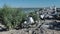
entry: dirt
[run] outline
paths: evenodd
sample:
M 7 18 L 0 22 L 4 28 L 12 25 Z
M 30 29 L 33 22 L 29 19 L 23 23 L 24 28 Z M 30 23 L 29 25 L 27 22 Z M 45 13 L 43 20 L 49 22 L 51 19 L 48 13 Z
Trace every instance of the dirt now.
M 29 31 L 26 29 L 22 29 L 20 30 L 12 30 L 8 31 L 0 32 L 0 34 L 33 34 L 33 31 L 33 30 L 29 30 Z M 46 30 L 43 30 L 43 34 L 60 34 L 60 31 L 52 30 L 48 29 L 44 29 Z M 34 31 L 36 34 L 42 34 L 37 30 Z
M 33 28 L 29 28 L 31 29 L 24 29 L 16 30 L 12 30 L 0 32 L 0 34 L 60 34 L 60 30 L 56 30 L 44 29 L 45 30 L 41 29 L 36 29 L 36 30 Z M 54 20 L 52 20 L 45 20 L 45 22 L 50 22 Z

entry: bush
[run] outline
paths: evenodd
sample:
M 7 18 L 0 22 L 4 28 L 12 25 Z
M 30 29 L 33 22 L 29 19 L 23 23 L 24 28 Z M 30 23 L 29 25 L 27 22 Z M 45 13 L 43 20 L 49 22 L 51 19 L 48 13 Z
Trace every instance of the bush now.
M 10 29 L 14 28 L 18 25 L 21 24 L 22 21 L 25 16 L 26 18 L 24 11 L 23 13 L 22 9 L 12 8 L 5 5 L 4 6 L 0 11 L 0 16 L 1 16 L 4 23 L 4 25 Z
M 29 16 L 33 17 L 34 21 L 38 20 L 37 14 L 35 12 L 31 12 L 30 11 Z

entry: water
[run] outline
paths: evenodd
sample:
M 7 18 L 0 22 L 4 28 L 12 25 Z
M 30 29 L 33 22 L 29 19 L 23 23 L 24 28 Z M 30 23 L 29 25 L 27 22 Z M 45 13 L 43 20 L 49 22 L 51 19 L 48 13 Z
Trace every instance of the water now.
M 22 10 L 26 13 L 28 13 L 33 12 L 38 10 L 40 8 L 22 8 Z

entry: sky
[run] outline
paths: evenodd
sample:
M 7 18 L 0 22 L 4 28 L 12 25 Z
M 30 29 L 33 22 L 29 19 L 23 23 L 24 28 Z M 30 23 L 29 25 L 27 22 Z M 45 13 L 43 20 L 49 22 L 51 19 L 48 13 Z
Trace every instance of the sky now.
M 2 6 L 5 4 L 12 7 L 16 7 L 27 8 L 38 8 L 43 7 L 47 7 L 55 5 L 56 7 L 60 7 L 60 0 L 0 0 L 0 7 L 4 7 Z

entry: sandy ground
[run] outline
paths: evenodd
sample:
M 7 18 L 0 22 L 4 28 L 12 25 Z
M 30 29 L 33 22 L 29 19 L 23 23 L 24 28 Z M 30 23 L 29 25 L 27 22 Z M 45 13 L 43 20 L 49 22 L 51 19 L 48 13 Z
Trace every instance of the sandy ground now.
M 32 34 L 32 31 L 30 29 L 29 32 L 25 31 L 25 29 L 21 29 L 23 30 L 13 30 L 2 32 L 0 32 L 0 34 Z M 44 34 L 60 34 L 60 31 L 52 30 L 46 29 L 46 31 L 44 31 Z

